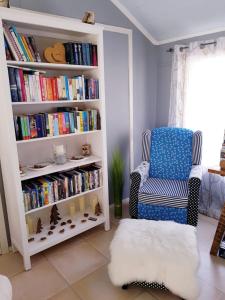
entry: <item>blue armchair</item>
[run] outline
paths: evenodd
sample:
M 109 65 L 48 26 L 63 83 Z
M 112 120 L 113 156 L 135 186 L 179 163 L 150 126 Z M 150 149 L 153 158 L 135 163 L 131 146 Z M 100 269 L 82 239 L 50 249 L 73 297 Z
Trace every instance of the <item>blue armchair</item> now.
M 198 206 L 202 172 L 201 171 L 202 135 L 200 131 L 193 132 L 187 129 L 163 127 L 153 129 L 152 131 L 148 130 L 143 133 L 143 140 L 142 144 L 143 150 L 143 161 L 139 167 L 131 174 L 131 180 L 130 195 L 129 210 L 131 218 L 141 218 L 157 220 L 172 220 L 181 223 L 197 226 L 198 218 Z

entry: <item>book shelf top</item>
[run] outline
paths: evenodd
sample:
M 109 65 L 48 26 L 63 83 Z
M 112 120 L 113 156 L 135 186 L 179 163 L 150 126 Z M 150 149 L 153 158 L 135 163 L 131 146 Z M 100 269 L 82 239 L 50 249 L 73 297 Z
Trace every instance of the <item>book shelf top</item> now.
M 12 22 L 16 25 L 28 30 L 46 31 L 52 32 L 56 32 L 56 31 L 60 34 L 83 36 L 92 34 L 95 35 L 99 34 L 103 30 L 102 26 L 97 24 L 93 25 L 86 24 L 81 22 L 81 20 L 73 18 L 66 17 L 58 15 L 54 15 L 46 13 L 37 12 L 29 10 L 17 8 L 12 8 L 8 9 L 8 8 L 1 7 L 0 10 L 1 20 L 8 22 Z M 21 19 L 21 15 L 23 16 Z

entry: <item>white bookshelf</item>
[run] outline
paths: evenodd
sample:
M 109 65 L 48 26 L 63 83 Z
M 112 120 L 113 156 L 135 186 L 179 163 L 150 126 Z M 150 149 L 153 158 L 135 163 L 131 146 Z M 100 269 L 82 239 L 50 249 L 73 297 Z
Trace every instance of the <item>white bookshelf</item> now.
M 107 169 L 106 128 L 103 46 L 103 33 L 101 27 L 84 24 L 75 19 L 32 12 L 28 10 L 0 8 L 0 89 L 0 101 L 1 105 L 0 114 L 0 151 L 3 177 L 12 246 L 20 252 L 23 257 L 25 270 L 29 270 L 31 266 L 31 256 L 48 248 L 75 236 L 100 224 L 105 224 L 105 230 L 109 230 L 108 176 Z M 44 71 L 53 75 L 88 75 L 99 79 L 99 89 L 100 99 L 72 101 L 61 100 L 57 101 L 29 102 L 17 102 L 12 103 L 11 99 L 7 66 L 26 67 Z M 95 43 L 98 47 L 98 66 L 89 66 L 62 64 L 51 64 L 44 61 L 40 63 L 30 62 L 6 61 L 2 22 L 15 25 L 19 32 L 33 35 L 41 53 L 46 46 L 46 41 L 50 46 L 56 41 L 64 42 L 69 41 L 79 41 Z M 101 130 L 85 132 L 78 132 L 70 134 L 25 140 L 16 141 L 13 119 L 13 115 L 41 112 L 50 112 L 58 106 L 74 106 L 98 109 L 101 117 Z M 102 166 L 102 186 L 74 196 L 66 198 L 26 212 L 23 201 L 22 184 L 25 180 L 34 179 L 40 176 L 48 175 L 57 172 L 66 171 L 77 167 L 81 167 L 92 163 L 96 163 Z M 43 170 L 34 171 L 28 168 L 33 164 L 51 160 L 53 155 L 53 145 L 64 144 L 69 157 L 79 154 L 82 144 L 91 143 L 92 155 L 82 160 L 76 161 L 68 161 L 62 165 L 51 164 Z M 58 224 L 53 235 L 49 236 L 49 215 L 53 204 L 57 204 L 62 219 L 61 221 L 70 219 L 68 207 L 73 200 L 77 212 L 71 221 L 77 226 L 71 229 L 68 223 L 64 227 L 64 233 L 58 233 L 62 227 Z M 42 218 L 43 230 L 38 234 L 28 234 L 26 223 L 28 217 L 32 219 L 34 225 L 38 218 Z M 97 196 L 103 212 L 97 218 L 90 209 L 92 196 Z M 85 223 L 81 222 L 84 217 L 84 212 L 79 212 L 79 199 L 82 195 L 85 199 L 85 211 L 89 216 L 96 217 L 96 221 L 92 221 L 87 218 Z M 20 177 L 19 165 L 24 166 L 25 174 Z M 27 241 L 34 236 L 34 242 Z M 41 237 L 47 237 L 41 241 Z

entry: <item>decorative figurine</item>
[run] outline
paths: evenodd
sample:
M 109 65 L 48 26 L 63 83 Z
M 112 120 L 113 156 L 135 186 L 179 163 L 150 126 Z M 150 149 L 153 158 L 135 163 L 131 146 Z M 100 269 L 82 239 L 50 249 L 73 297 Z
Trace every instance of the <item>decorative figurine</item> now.
M 43 228 L 41 220 L 41 218 L 38 218 L 37 226 L 36 233 L 36 234 L 41 233 Z
M 95 215 L 98 216 L 102 213 L 101 207 L 99 203 L 99 201 L 96 205 L 95 210 Z
M 65 48 L 63 44 L 61 43 L 56 43 L 51 47 L 49 47 L 44 50 L 44 56 L 45 60 L 49 63 L 59 63 L 66 64 Z
M 83 18 L 82 17 L 82 22 L 85 23 L 94 25 L 95 23 L 95 13 L 92 11 L 86 11 Z
M 91 154 L 91 145 L 89 144 L 86 144 L 82 145 L 82 155 L 85 156 L 90 156 Z
M 5 7 L 9 8 L 10 7 L 10 3 L 9 0 L 0 0 L 0 7 Z
M 58 221 L 61 220 L 60 213 L 59 215 L 58 209 L 56 205 L 53 205 L 52 209 L 51 209 L 50 224 L 54 223 L 53 224 L 55 225 L 58 224 Z M 50 228 L 51 230 L 51 227 Z

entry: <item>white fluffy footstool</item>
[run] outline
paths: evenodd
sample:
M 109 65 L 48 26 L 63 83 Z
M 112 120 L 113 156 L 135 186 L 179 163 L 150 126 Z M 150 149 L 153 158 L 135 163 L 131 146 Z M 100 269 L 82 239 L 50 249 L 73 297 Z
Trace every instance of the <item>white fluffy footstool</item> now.
M 12 287 L 10 282 L 8 278 L 2 275 L 0 275 L 0 299 L 3 300 L 11 300 L 12 298 Z
M 189 225 L 184 225 L 169 221 L 155 221 L 143 220 L 125 219 L 121 221 L 110 246 L 111 261 L 108 267 L 109 275 L 113 284 L 117 286 L 122 286 L 130 283 L 139 282 L 155 283 L 162 284 L 173 293 L 185 299 L 196 299 L 198 295 L 198 286 L 197 273 L 199 262 L 196 234 L 196 228 Z

